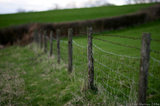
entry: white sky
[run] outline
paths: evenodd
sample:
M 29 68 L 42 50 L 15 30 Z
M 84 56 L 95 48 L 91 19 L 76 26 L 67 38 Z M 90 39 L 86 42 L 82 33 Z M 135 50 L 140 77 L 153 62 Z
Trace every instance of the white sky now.
M 23 9 L 27 11 L 42 11 L 46 10 L 53 9 L 56 7 L 56 3 L 60 8 L 71 8 L 76 7 L 78 8 L 83 7 L 87 5 L 100 3 L 104 3 L 106 1 L 110 3 L 116 4 L 117 5 L 121 5 L 125 4 L 125 0 L 0 0 L 0 14 L 11 13 L 13 13 L 17 12 L 18 9 Z

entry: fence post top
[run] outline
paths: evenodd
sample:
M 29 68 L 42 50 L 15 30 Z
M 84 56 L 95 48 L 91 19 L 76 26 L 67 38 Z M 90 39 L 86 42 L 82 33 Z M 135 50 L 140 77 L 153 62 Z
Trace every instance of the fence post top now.
M 53 33 L 53 31 L 50 32 L 50 37 L 52 37 Z
M 94 29 L 92 27 L 88 27 L 89 31 L 90 30 Z
M 73 30 L 74 29 L 70 28 L 68 30 L 68 37 L 71 39 L 73 35 Z
M 144 37 L 150 38 L 151 34 L 147 32 L 144 32 L 143 34 L 143 38 Z
M 73 31 L 73 29 L 71 28 L 69 28 L 68 31 Z
M 60 29 L 58 29 L 57 28 L 56 33 L 57 40 L 59 40 L 60 34 Z
M 45 29 L 43 33 L 46 34 L 47 32 Z
M 53 31 L 50 31 L 50 34 L 53 34 Z
M 60 32 L 60 29 L 55 30 L 58 32 Z
M 92 36 L 92 27 L 88 27 L 87 30 L 87 32 L 88 36 Z
M 147 42 L 151 41 L 151 34 L 147 32 L 144 32 L 142 38 L 142 39 L 146 39 Z

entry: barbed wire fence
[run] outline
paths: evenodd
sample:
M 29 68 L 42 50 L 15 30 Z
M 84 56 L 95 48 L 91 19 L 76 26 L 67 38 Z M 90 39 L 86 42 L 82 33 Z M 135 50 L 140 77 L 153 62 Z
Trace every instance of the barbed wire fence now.
M 48 48 L 50 57 L 54 54 L 55 59 L 57 59 L 57 63 L 64 63 L 68 69 L 68 72 L 73 74 L 75 80 L 77 76 L 78 78 L 84 82 L 82 86 L 83 90 L 89 89 L 96 90 L 105 96 L 105 103 L 126 104 L 134 103 L 145 104 L 146 102 L 147 81 L 149 86 L 148 91 L 152 94 L 156 93 L 160 93 L 156 88 L 154 84 L 157 80 L 160 81 L 160 79 L 157 73 L 160 65 L 160 60 L 152 56 L 150 56 L 150 52 L 159 55 L 160 51 L 156 50 L 150 49 L 150 34 L 143 34 L 143 39 L 132 37 L 123 36 L 107 35 L 109 36 L 135 40 L 142 40 L 142 47 L 140 48 L 111 41 L 102 39 L 92 35 L 92 28 L 87 28 L 87 34 L 83 32 L 83 35 L 88 35 L 88 42 L 86 38 L 82 41 L 73 37 L 73 30 L 71 29 L 68 30 L 68 41 L 60 38 L 60 30 L 56 30 L 56 38 L 53 37 L 53 32 L 51 31 L 49 36 L 47 36 L 46 31 L 34 35 L 33 40 L 39 46 L 36 46 L 44 50 L 44 53 L 47 53 Z M 119 46 L 137 50 L 141 51 L 141 56 L 132 56 L 123 54 L 119 54 L 115 52 L 111 52 L 111 50 L 107 50 L 106 43 Z M 155 42 L 160 42 L 157 40 L 152 40 Z M 149 59 L 150 61 L 150 68 L 149 65 Z M 149 75 L 149 80 L 147 79 Z

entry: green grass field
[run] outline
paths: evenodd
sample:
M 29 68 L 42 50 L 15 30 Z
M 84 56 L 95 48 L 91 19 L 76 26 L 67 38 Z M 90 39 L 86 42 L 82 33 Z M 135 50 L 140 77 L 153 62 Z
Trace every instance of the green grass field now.
M 83 20 L 94 19 L 98 18 L 107 17 L 123 15 L 129 13 L 135 12 L 143 8 L 148 7 L 154 4 L 137 4 L 139 5 L 134 5 L 116 6 L 109 6 L 97 7 L 89 8 L 75 9 L 61 10 L 57 10 L 42 12 L 36 12 L 24 13 L 10 14 L 4 15 L 0 15 L 0 28 L 16 25 L 24 24 L 29 23 L 36 23 L 38 22 L 43 23 L 60 22 L 65 22 L 72 21 Z
M 151 33 L 152 37 L 151 48 L 153 50 L 160 51 L 160 42 L 154 40 L 160 40 L 160 21 L 158 20 L 156 21 L 137 26 L 131 27 L 125 29 L 113 31 L 106 31 L 99 34 L 93 34 L 93 50 L 95 77 L 95 85 L 98 90 L 94 91 L 86 90 L 87 82 L 87 36 L 85 35 L 77 37 L 73 37 L 73 70 L 72 74 L 68 74 L 67 70 L 68 52 L 67 42 L 67 38 L 61 38 L 61 64 L 57 64 L 57 55 L 56 42 L 57 41 L 53 40 L 53 55 L 51 58 L 49 55 L 49 41 L 48 44 L 48 52 L 46 55 L 35 43 L 25 46 L 13 46 L 0 50 L 0 83 L 0 105 L 54 105 L 58 106 L 65 105 L 120 105 L 128 104 L 126 105 L 132 105 L 137 102 L 137 97 L 138 81 L 140 61 L 140 50 L 135 49 L 113 44 L 108 42 L 104 42 L 96 39 L 97 38 L 114 42 L 120 43 L 120 44 L 132 46 L 140 48 L 141 46 L 141 39 L 131 39 L 109 36 L 107 35 L 119 35 L 128 37 L 132 37 L 141 38 L 143 32 L 147 32 Z M 147 103 L 160 103 L 160 91 L 159 93 L 160 85 L 160 71 L 159 73 L 160 65 L 160 54 L 155 53 L 151 52 L 150 66 L 148 80 Z

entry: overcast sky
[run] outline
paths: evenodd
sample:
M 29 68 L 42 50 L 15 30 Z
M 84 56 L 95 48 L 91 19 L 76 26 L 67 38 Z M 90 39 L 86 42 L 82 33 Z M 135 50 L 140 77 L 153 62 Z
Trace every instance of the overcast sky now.
M 43 11 L 56 8 L 57 7 L 62 9 L 63 8 L 73 8 L 75 7 L 80 8 L 86 6 L 90 6 L 92 4 L 102 4 L 106 2 L 118 5 L 122 5 L 125 4 L 125 0 L 0 0 L 0 14 L 13 13 L 17 12 L 19 9 L 19 11 L 23 10 L 30 11 Z

